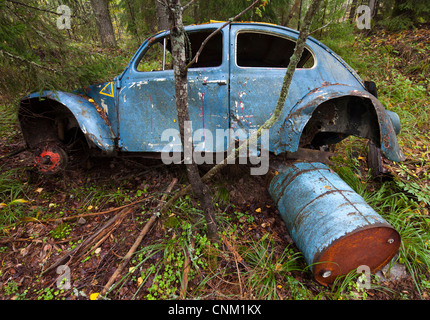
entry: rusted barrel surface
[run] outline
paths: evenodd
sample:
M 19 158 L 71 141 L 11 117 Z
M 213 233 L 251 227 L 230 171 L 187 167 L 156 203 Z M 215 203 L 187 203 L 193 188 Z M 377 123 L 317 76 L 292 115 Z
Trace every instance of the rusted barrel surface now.
M 400 234 L 378 214 L 350 187 L 335 173 L 323 163 L 313 163 L 297 162 L 278 169 L 278 174 L 270 181 L 269 192 L 276 204 L 293 240 L 302 252 L 307 262 L 311 267 L 316 280 L 322 284 L 331 284 L 337 276 L 346 274 L 362 265 L 367 265 L 373 273 L 389 262 L 398 251 L 400 244 Z

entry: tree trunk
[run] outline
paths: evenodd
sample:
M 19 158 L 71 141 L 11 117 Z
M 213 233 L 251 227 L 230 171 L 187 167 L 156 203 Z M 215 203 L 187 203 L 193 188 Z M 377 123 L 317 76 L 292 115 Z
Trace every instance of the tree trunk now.
M 369 5 L 372 19 L 374 17 L 375 17 L 377 5 L 377 0 L 369 0 Z
M 296 0 L 295 2 L 290 9 L 290 11 L 286 19 L 283 23 L 284 26 L 289 26 L 289 24 L 291 20 L 297 11 L 298 11 L 300 3 L 300 0 Z
M 91 0 L 91 5 L 93 9 L 97 26 L 99 33 L 100 39 L 103 46 L 110 47 L 115 47 L 116 45 L 115 37 L 112 23 L 109 12 L 108 4 L 107 0 Z
M 191 128 L 189 124 L 188 99 L 187 68 L 186 54 L 185 50 L 186 46 L 186 37 L 182 19 L 182 8 L 179 0 L 169 0 L 170 25 L 172 53 L 172 58 L 175 80 L 175 85 L 176 103 L 178 118 L 178 122 L 181 140 L 183 147 L 187 176 L 192 189 L 198 198 L 204 213 L 207 227 L 207 235 L 209 240 L 214 243 L 218 242 L 218 235 L 217 226 L 212 199 L 208 186 L 202 182 L 197 165 L 193 160 L 193 146 Z M 191 152 L 188 154 L 184 151 L 189 146 Z
M 167 8 L 164 4 L 161 3 L 157 0 L 155 0 L 156 17 L 157 25 L 157 30 L 160 31 L 164 30 L 168 30 L 170 26 L 169 23 L 169 16 Z
M 357 4 L 358 0 L 353 0 L 351 4 L 349 16 L 350 23 L 352 24 L 355 20 L 354 17 L 355 19 Z
M 313 0 L 307 11 L 302 25 L 296 45 L 285 75 L 277 104 L 271 117 L 246 141 L 242 143 L 241 147 L 237 148 L 235 152 L 231 152 L 227 158 L 210 169 L 201 179 L 203 182 L 207 181 L 220 172 L 232 159 L 236 159 L 238 154 L 248 145 L 250 145 L 260 138 L 262 131 L 270 129 L 273 125 L 279 119 L 289 93 L 289 87 L 296 68 L 301 58 L 305 45 L 307 39 L 310 33 L 310 28 L 314 17 L 320 6 L 321 0 Z M 170 199 L 160 211 L 160 213 L 164 213 L 182 196 L 194 189 L 189 185 Z M 234 21 L 234 18 L 229 20 Z
M 131 6 L 130 2 L 128 1 L 126 3 L 127 5 L 127 9 L 130 17 L 129 22 L 129 29 L 133 34 L 136 40 L 137 39 L 140 45 L 142 42 L 140 38 L 136 22 L 135 14 L 134 10 Z
M 263 130 L 269 129 L 279 119 L 286 100 L 293 75 L 305 47 L 306 40 L 310 33 L 310 29 L 312 21 L 319 7 L 322 0 L 316 0 L 311 2 L 304 19 L 296 45 L 294 52 L 291 58 L 284 78 L 277 105 L 271 117 L 240 147 L 232 153 L 225 159 L 212 168 L 203 178 L 200 177 L 196 163 L 187 164 L 187 173 L 190 185 L 183 189 L 166 204 L 159 212 L 166 212 L 167 208 L 182 195 L 191 190 L 198 196 L 204 211 L 205 218 L 207 223 L 208 239 L 218 242 L 217 228 L 212 201 L 212 197 L 210 196 L 209 189 L 203 181 L 206 181 L 219 172 L 229 161 L 231 157 L 236 158 L 243 146 L 253 143 L 261 136 Z M 180 0 L 165 0 L 168 6 L 171 22 L 170 26 L 172 47 L 172 55 L 175 78 L 175 83 L 176 101 L 181 139 L 185 152 L 185 142 L 191 143 L 191 151 L 193 152 L 190 126 L 186 125 L 189 120 L 188 106 L 187 71 L 185 48 L 186 43 L 184 29 L 182 21 L 182 8 L 180 4 Z M 190 160 L 185 157 L 185 161 Z

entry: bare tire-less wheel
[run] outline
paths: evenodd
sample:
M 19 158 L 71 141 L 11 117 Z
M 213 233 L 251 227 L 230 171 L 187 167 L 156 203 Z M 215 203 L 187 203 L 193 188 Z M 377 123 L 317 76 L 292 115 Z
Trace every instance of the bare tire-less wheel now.
M 54 174 L 58 173 L 66 168 L 68 161 L 68 157 L 65 151 L 59 146 L 46 144 L 40 147 L 35 154 L 35 164 L 37 169 L 41 172 L 47 174 Z

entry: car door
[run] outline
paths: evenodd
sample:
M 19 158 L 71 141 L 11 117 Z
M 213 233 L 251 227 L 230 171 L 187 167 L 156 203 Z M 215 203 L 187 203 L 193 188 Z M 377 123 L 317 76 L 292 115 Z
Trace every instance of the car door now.
M 168 32 L 163 32 L 147 41 L 136 55 L 122 79 L 119 100 L 118 116 L 119 122 L 119 145 L 122 150 L 136 152 L 157 152 L 166 151 L 166 146 L 181 146 L 177 118 L 174 79 L 170 53 L 170 42 Z M 216 142 L 213 144 L 204 137 L 215 133 L 216 129 L 227 129 L 229 122 L 228 93 L 228 60 L 226 56 L 228 45 L 228 33 L 223 31 L 208 42 L 197 63 L 188 70 L 189 113 L 193 131 L 199 136 L 193 143 L 201 151 L 211 152 L 216 150 Z M 191 53 L 189 57 L 195 54 L 204 40 L 213 30 L 193 27 L 187 31 Z
M 231 126 L 234 131 L 247 135 L 262 125 L 272 114 L 276 106 L 288 64 L 295 47 L 295 40 L 286 29 L 275 28 L 271 26 L 267 26 L 247 24 L 235 24 L 231 26 L 230 93 L 230 104 Z M 289 94 L 281 117 L 282 121 L 287 117 L 291 108 L 316 85 L 319 80 L 314 75 L 314 58 L 310 50 L 306 49 L 296 70 L 289 90 Z M 279 140 L 279 126 L 283 123 L 279 121 L 270 129 L 270 145 Z

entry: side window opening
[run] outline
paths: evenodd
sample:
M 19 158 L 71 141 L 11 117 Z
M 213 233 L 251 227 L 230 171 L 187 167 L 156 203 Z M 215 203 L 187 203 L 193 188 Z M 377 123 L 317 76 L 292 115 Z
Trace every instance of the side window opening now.
M 237 65 L 243 67 L 254 67 L 277 68 L 287 68 L 295 47 L 295 41 L 282 37 L 269 34 L 253 32 L 241 32 L 237 34 L 236 51 Z M 312 54 L 306 47 L 297 68 L 312 68 L 315 62 Z
M 171 45 L 169 37 L 168 37 L 158 39 L 157 41 L 153 42 L 140 59 L 136 68 L 138 72 L 147 72 L 167 70 L 173 70 L 171 50 Z M 209 40 L 202 51 L 197 62 L 190 67 L 192 68 L 201 68 L 216 67 L 222 65 L 222 34 L 218 33 Z M 186 49 L 187 57 L 187 61 L 191 61 L 199 49 L 204 40 L 209 36 L 212 31 L 205 31 L 201 32 L 191 32 L 187 34 L 187 45 Z
M 222 65 L 222 33 L 218 33 L 209 39 L 201 53 L 198 60 L 191 68 L 201 68 L 216 67 Z M 199 49 L 204 40 L 213 32 L 211 31 L 205 31 L 203 32 L 199 32 L 189 33 L 188 37 L 191 50 L 191 55 L 188 49 L 187 56 L 187 60 L 190 61 L 195 55 Z
M 156 71 L 169 70 L 173 69 L 171 52 L 170 51 L 170 42 L 167 38 L 162 38 L 157 41 L 152 43 L 145 53 L 140 59 L 136 68 L 140 72 L 149 72 Z M 164 54 L 164 47 L 166 44 L 166 49 Z

